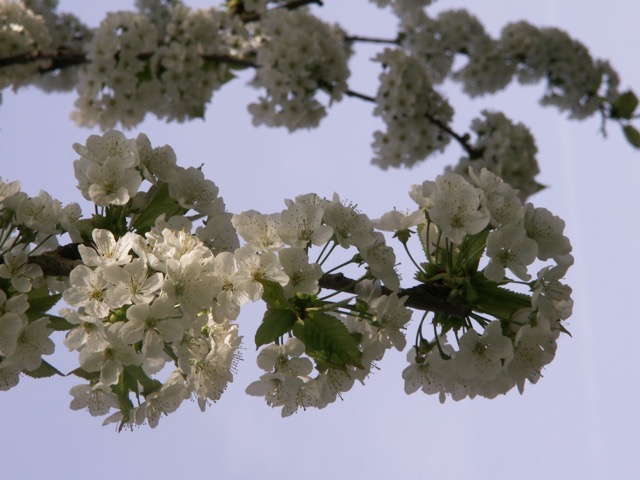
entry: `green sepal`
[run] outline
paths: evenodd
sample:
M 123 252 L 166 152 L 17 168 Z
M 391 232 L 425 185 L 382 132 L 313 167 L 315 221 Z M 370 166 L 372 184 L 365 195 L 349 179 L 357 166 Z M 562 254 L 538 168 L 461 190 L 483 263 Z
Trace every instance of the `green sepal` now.
M 465 262 L 465 270 L 469 273 L 473 273 L 477 272 L 478 267 L 481 257 L 482 257 L 486 247 L 486 242 L 489 232 L 490 234 L 489 227 L 481 232 L 475 235 L 466 238 L 460 248 L 462 250 L 463 248 L 465 252 L 470 255 Z
M 106 208 L 104 215 L 97 214 L 93 214 L 91 219 L 84 219 L 77 222 L 77 226 L 84 244 L 93 245 L 93 239 L 92 234 L 95 229 L 104 229 L 110 231 L 114 236 L 117 239 L 124 235 L 128 230 L 126 222 L 126 216 L 124 212 L 128 205 L 119 206 L 111 205 Z
M 274 342 L 283 335 L 291 330 L 296 322 L 297 318 L 294 312 L 290 310 L 276 309 L 270 309 L 266 311 L 261 324 L 256 331 L 255 337 L 256 349 L 263 345 Z
M 171 344 L 165 342 L 164 345 L 163 351 L 177 364 L 179 360 L 178 361 L 178 357 L 173 350 L 171 346 Z
M 572 337 L 571 333 L 565 328 L 562 324 L 558 323 L 558 327 L 560 331 Z
M 499 287 L 496 283 L 487 279 L 482 272 L 479 272 L 471 278 L 471 283 L 476 290 L 478 296 L 473 305 L 473 309 L 493 316 L 502 320 L 508 321 L 515 312 L 522 309 L 531 307 L 531 297 L 527 295 L 511 291 L 507 289 Z
M 616 119 L 628 119 L 632 118 L 633 114 L 639 103 L 638 99 L 634 93 L 630 90 L 621 94 L 614 102 L 611 107 L 610 117 Z
M 393 238 L 397 238 L 402 244 L 406 244 L 408 241 L 410 237 L 413 232 L 409 229 L 404 229 L 396 232 L 393 236 Z
M 434 319 L 434 323 L 440 325 L 441 329 L 440 335 L 443 335 L 452 330 L 457 333 L 465 324 L 464 318 L 455 317 L 451 316 L 439 315 Z
M 623 132 L 627 140 L 630 144 L 636 148 L 640 148 L 640 132 L 631 125 L 623 125 Z
M 361 360 L 362 354 L 359 349 L 357 340 L 340 320 L 333 316 L 320 311 L 310 311 L 304 321 L 296 323 L 293 330 L 295 336 L 305 344 L 305 350 L 308 355 L 315 360 L 317 369 L 322 373 L 329 368 L 334 368 L 344 370 L 348 364 L 364 369 Z
M 168 217 L 181 213 L 185 213 L 187 210 L 180 206 L 178 202 L 169 195 L 169 187 L 167 183 L 162 183 L 157 188 L 151 200 L 146 206 L 135 218 L 130 225 L 138 234 L 142 235 L 150 230 L 155 224 L 157 218 L 164 214 Z
M 31 371 L 23 370 L 22 374 L 23 373 L 30 377 L 35 378 L 47 378 L 55 375 L 66 376 L 50 364 L 44 360 L 42 360 L 41 365 L 37 368 Z

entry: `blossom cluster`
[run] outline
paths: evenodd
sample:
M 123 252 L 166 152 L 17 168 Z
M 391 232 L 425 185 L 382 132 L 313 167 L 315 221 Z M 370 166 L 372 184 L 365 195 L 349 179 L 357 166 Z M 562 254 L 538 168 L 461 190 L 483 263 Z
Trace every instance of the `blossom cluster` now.
M 268 126 L 284 126 L 290 131 L 317 126 L 321 118 L 326 115 L 326 108 L 316 98 L 318 90 L 326 91 L 331 102 L 340 100 L 347 87 L 346 81 L 349 75 L 347 63 L 349 53 L 342 41 L 344 34 L 339 28 L 330 26 L 303 10 L 272 9 L 262 15 L 259 28 L 262 41 L 257 51 L 256 61 L 258 66 L 252 85 L 266 90 L 266 95 L 248 106 L 255 125 L 264 124 Z
M 482 111 L 483 118 L 477 118 L 472 121 L 471 128 L 477 135 L 477 139 L 471 146 L 475 155 L 461 158 L 460 162 L 454 167 L 453 171 L 463 176 L 467 175 L 470 166 L 478 174 L 484 167 L 499 177 L 505 182 L 518 191 L 519 198 L 524 202 L 530 196 L 543 188 L 534 178 L 539 172 L 536 156 L 537 150 L 534 139 L 527 127 L 521 123 L 515 124 L 500 112 Z
M 75 144 L 74 148 L 80 157 L 73 163 L 81 194 L 96 205 L 99 215 L 91 220 L 90 246 L 78 246 L 82 263 L 69 273 L 70 287 L 63 292 L 63 300 L 74 309 L 65 309 L 61 313 L 71 327 L 64 342 L 69 349 L 79 351 L 80 368 L 75 373 L 90 382 L 73 388 L 73 409 L 87 408 L 92 415 L 104 415 L 113 407 L 118 409 L 106 422 L 117 421 L 122 425 L 147 422 L 155 428 L 161 415 L 174 411 L 184 399 L 194 395 L 203 410 L 209 401 L 218 400 L 229 382 L 238 359 L 238 348 L 241 340 L 235 320 L 244 296 L 237 288 L 233 296 L 227 286 L 228 269 L 233 267 L 233 250 L 239 246 L 238 239 L 217 187 L 198 169 L 177 167 L 175 154 L 169 146 L 153 148 L 144 133 L 131 140 L 118 131 L 110 131 L 101 136 L 91 135 L 85 145 Z M 151 377 L 164 370 L 166 362 L 172 360 L 176 370 L 163 382 Z M 134 407 L 128 395 L 141 389 L 146 401 Z M 206 218 L 192 235 L 194 224 L 185 216 L 188 211 L 195 211 L 195 218 Z M 140 190 L 143 180 L 152 184 L 148 191 Z M 110 226 L 110 230 L 95 228 L 96 224 Z M 85 228 L 83 242 L 90 243 Z
M 20 2 L 5 2 L 0 2 L 0 58 L 7 58 L 35 53 L 41 51 L 49 51 L 52 45 L 52 41 L 49 31 L 43 18 L 35 13 Z M 9 69 L 0 69 L 0 90 L 10 85 L 17 87 L 31 81 L 32 77 L 38 73 L 39 69 L 49 67 L 50 60 L 43 60 L 30 64 L 20 64 L 13 66 Z
M 374 114 L 381 117 L 387 129 L 374 132 L 373 163 L 383 168 L 413 165 L 446 148 L 451 139 L 467 138 L 450 130 L 454 110 L 436 88 L 447 78 L 461 82 L 466 93 L 472 97 L 500 91 L 516 79 L 521 83 L 546 82 L 542 105 L 554 105 L 578 120 L 597 113 L 620 122 L 630 143 L 640 144 L 637 130 L 629 124 L 638 101 L 632 92 L 620 93 L 618 75 L 607 62 L 593 58 L 585 46 L 557 28 L 538 28 L 524 21 L 506 25 L 497 39 L 492 37 L 477 18 L 465 10 L 447 10 L 431 16 L 431 0 L 372 0 L 378 7 L 390 7 L 399 20 L 398 34 L 394 40 L 373 39 L 398 45 L 396 50 L 386 49 L 372 58 L 383 66 L 376 98 L 350 90 L 347 84 L 352 44 L 363 38 L 347 34 L 340 26 L 326 24 L 301 5 L 261 0 L 227 3 L 227 9 L 191 9 L 178 1 L 138 0 L 137 11 L 110 13 L 96 29 L 89 29 L 72 15 L 56 13 L 57 1 L 0 2 L 0 64 L 0 88 L 33 83 L 45 89 L 68 89 L 76 85 L 79 94 L 72 117 L 79 125 L 111 128 L 118 123 L 127 128 L 142 122 L 148 111 L 171 122 L 203 117 L 214 92 L 236 76 L 237 70 L 254 67 L 256 73 L 250 84 L 264 91 L 248 108 L 255 126 L 285 127 L 290 131 L 318 126 L 330 105 L 347 94 L 376 102 Z M 524 198 L 539 187 L 535 182 L 514 185 Z M 521 129 L 507 129 L 526 143 Z
M 141 133 L 136 139 L 128 139 L 120 131 L 108 131 L 103 136 L 91 135 L 85 145 L 75 144 L 74 148 L 80 156 L 74 163 L 75 175 L 79 183 L 78 187 L 85 198 L 112 215 L 116 207 L 122 209 L 118 225 L 113 225 L 124 231 L 131 227 L 141 229 L 154 225 L 157 216 L 170 217 L 179 216 L 192 209 L 201 217 L 206 217 L 205 224 L 197 229 L 198 234 L 214 252 L 232 250 L 239 246 L 237 236 L 231 224 L 231 214 L 226 212 L 223 199 L 218 196 L 218 188 L 212 181 L 205 178 L 201 170 L 193 167 L 186 168 L 176 165 L 176 157 L 172 147 L 166 146 L 153 148 L 147 136 Z M 152 184 L 147 192 L 139 190 L 144 179 Z M 121 223 L 128 216 L 132 217 L 130 226 Z M 157 211 L 155 204 L 165 202 L 163 209 Z
M 93 231 L 94 247 L 79 246 L 82 263 L 70 273 L 70 287 L 64 291 L 63 298 L 72 308 L 63 309 L 60 314 L 73 326 L 63 341 L 70 351 L 79 351 L 80 370 L 76 373 L 90 382 L 72 388 L 72 409 L 87 408 L 92 415 L 105 415 L 112 407 L 119 410 L 106 420 L 140 424 L 146 421 L 152 427 L 156 426 L 161 415 L 173 412 L 184 400 L 194 395 L 203 411 L 208 401 L 218 400 L 233 377 L 232 372 L 239 358 L 238 348 L 241 340 L 237 326 L 232 322 L 238 314 L 237 306 L 231 307 L 225 303 L 226 298 L 222 293 L 225 285 L 224 268 L 227 252 L 216 255 L 200 241 L 185 231 L 157 226 L 146 233 L 146 238 L 130 232 L 116 240 L 110 231 L 99 229 Z M 134 392 L 142 385 L 145 400 L 140 405 L 125 407 L 130 401 L 128 391 L 123 396 L 115 386 L 123 383 Z M 162 371 L 169 360 L 177 366 L 164 383 L 152 377 Z
M 431 340 L 423 338 L 420 326 L 416 344 L 408 353 L 409 366 L 403 373 L 407 394 L 421 389 L 427 394 L 438 394 L 443 402 L 448 394 L 455 400 L 479 395 L 490 398 L 503 394 L 515 386 L 522 392 L 526 380 L 534 384 L 541 375 L 542 368 L 554 359 L 559 333 L 566 331 L 560 323 L 569 317 L 572 309 L 571 288 L 560 281 L 573 262 L 569 240 L 563 234 L 564 222 L 546 209 L 522 204 L 517 191 L 485 168 L 477 174 L 469 169 L 469 181 L 462 176 L 451 172 L 412 188 L 411 195 L 425 215 L 426 221 L 420 224 L 414 219 L 428 261 L 420 265 L 418 277 L 427 284 L 450 289 L 449 297 L 470 308 L 465 315 L 434 314 L 432 324 L 441 331 Z M 527 284 L 530 293 L 511 291 L 502 286 Z M 451 345 L 447 333 L 453 330 L 458 341 L 458 350 Z M 529 269 L 537 264 L 540 268 L 533 281 Z
M 303 302 L 302 297 L 315 299 L 323 272 L 320 263 L 309 261 L 309 248 L 332 244 L 358 248 L 358 263 L 366 263 L 370 275 L 378 282 L 360 303 L 366 312 L 367 322 L 335 311 L 323 318 L 320 328 L 340 326 L 338 334 L 358 333 L 357 367 L 350 364 L 347 376 L 339 364 L 323 368 L 317 377 L 310 379 L 312 360 L 305 358 L 303 367 L 284 367 L 282 359 L 268 367 L 274 370 L 248 389 L 248 393 L 264 395 L 271 406 L 283 406 L 283 415 L 291 414 L 299 407 L 324 407 L 358 380 L 363 380 L 388 347 L 404 348 L 405 342 L 401 331 L 411 315 L 396 294 L 381 295 L 380 279 L 391 289 L 399 288 L 394 255 L 381 234 L 374 231 L 372 222 L 352 206 L 343 204 L 337 194 L 331 201 L 310 193 L 285 202 L 287 208 L 278 214 L 262 214 L 253 210 L 231 216 L 230 224 L 245 242 L 241 248 L 222 241 L 208 229 L 212 219 L 193 236 L 191 224 L 183 217 L 159 218 L 144 237 L 129 232 L 117 239 L 108 230 L 96 229 L 92 231 L 92 247 L 79 246 L 83 264 L 73 270 L 63 299 L 75 309 L 63 309 L 62 316 L 73 326 L 64 342 L 69 349 L 79 351 L 80 374 L 91 382 L 72 388 L 74 409 L 87 408 L 92 415 L 104 415 L 112 408 L 118 409 L 106 422 L 157 424 L 160 415 L 173 412 L 183 400 L 194 394 L 203 409 L 208 400 L 217 400 L 232 377 L 240 338 L 235 323 L 241 306 L 248 301 L 269 300 L 274 285 L 282 288 L 282 302 Z M 143 176 L 154 183 L 169 182 L 168 192 L 181 206 L 209 215 L 224 215 L 217 211 L 216 189 L 211 184 L 179 181 L 191 171 L 181 172 L 170 149 L 151 149 L 145 136 L 127 140 L 121 132 L 111 131 L 102 136 L 89 136 L 86 146 L 74 145 L 81 157 L 74 165 L 83 195 L 101 207 L 124 208 L 130 203 L 145 212 L 145 195 L 137 191 Z M 126 410 L 114 387 L 125 377 L 143 386 L 144 403 Z M 163 384 L 151 376 L 161 372 L 170 359 L 178 366 Z M 285 357 L 286 350 L 274 343 L 262 349 Z M 300 356 L 309 340 L 302 334 L 294 350 Z M 186 195 L 202 194 L 201 200 L 185 199 Z M 293 385 L 306 386 L 292 393 Z
M 144 133 L 133 139 L 116 130 L 73 146 L 79 157 L 73 164 L 79 190 L 95 207 L 95 215 L 83 220 L 77 204 L 64 207 L 44 192 L 32 199 L 19 190 L 18 182 L 0 183 L 1 258 L 0 267 L 0 390 L 15 387 L 21 372 L 37 377 L 61 374 L 41 356 L 53 353 L 52 330 L 66 330 L 65 347 L 78 353 L 79 367 L 69 372 L 85 380 L 71 389 L 71 409 L 87 409 L 92 416 L 108 416 L 105 423 L 158 425 L 160 418 L 176 410 L 185 399 L 195 398 L 202 410 L 219 399 L 231 381 L 240 357 L 239 309 L 248 302 L 264 301 L 267 309 L 255 335 L 258 366 L 265 372 L 245 390 L 288 416 L 303 408 L 324 408 L 369 376 L 388 349 L 405 350 L 411 305 L 432 312 L 435 338 L 423 336 L 424 315 L 408 353 L 409 365 L 403 373 L 406 392 L 438 393 L 440 398 L 493 397 L 517 386 L 522 393 L 526 379 L 534 384 L 555 354 L 556 341 L 572 308 L 571 289 L 560 281 L 572 263 L 571 246 L 563 234 L 564 222 L 547 210 L 522 203 L 517 190 L 486 169 L 469 169 L 466 176 L 451 172 L 412 188 L 410 194 L 420 208 L 406 215 L 395 210 L 374 221 L 335 194 L 331 200 L 310 193 L 287 201 L 280 213 L 266 214 L 251 210 L 234 215 L 226 212 L 216 186 L 197 169 L 179 167 L 171 147 L 153 147 Z M 402 290 L 396 268 L 396 257 L 381 231 L 392 231 L 405 247 L 416 230 L 427 261 L 418 264 L 408 251 L 421 285 Z M 69 277 L 52 277 L 63 267 L 44 262 L 42 253 L 56 253 L 57 237 L 65 232 L 72 239 L 77 257 L 65 257 Z M 61 297 L 66 304 L 58 317 L 47 313 Z M 528 286 L 527 293 L 505 289 L 508 284 Z M 348 279 L 343 273 L 360 272 L 355 280 Z M 533 281 L 529 269 L 541 265 Z M 436 298 L 437 303 L 422 304 L 425 298 Z
M 54 345 L 50 338 L 52 331 L 49 318 L 44 313 L 54 304 L 43 301 L 49 290 L 58 291 L 64 288 L 65 282 L 53 276 L 45 278 L 42 267 L 30 260 L 30 254 L 42 254 L 50 251 L 58 246 L 57 236 L 68 232 L 72 238 L 77 238 L 77 223 L 81 214 L 79 206 L 75 203 L 64 206 L 43 190 L 37 197 L 31 197 L 21 191 L 19 181 L 5 182 L 0 178 L 0 390 L 8 390 L 18 384 L 21 372 L 33 375 L 45 375 L 54 370 L 41 358 L 54 352 Z
M 448 125 L 453 115 L 453 110 L 444 97 L 434 90 L 426 68 L 414 57 L 406 54 L 400 49 L 386 49 L 374 59 L 383 65 L 384 69 L 380 76 L 380 86 L 377 93 L 374 114 L 383 118 L 386 126 L 386 132 L 375 131 L 373 147 L 375 156 L 372 162 L 382 168 L 406 166 L 412 166 L 434 152 L 443 151 L 451 139 L 441 127 Z
M 358 284 L 358 299 L 365 308 L 365 318 L 352 315 L 333 315 L 322 320 L 339 320 L 337 324 L 348 333 L 358 338 L 357 346 L 361 361 L 360 365 L 334 366 L 319 369 L 316 374 L 312 376 L 313 362 L 307 357 L 303 356 L 305 349 L 304 343 L 296 337 L 291 337 L 283 345 L 271 344 L 263 348 L 258 355 L 257 364 L 265 373 L 256 381 L 250 384 L 246 389 L 247 394 L 265 398 L 268 405 L 274 408 L 281 407 L 281 415 L 286 418 L 300 409 L 315 408 L 322 409 L 334 402 L 353 387 L 356 381 L 363 383 L 388 349 L 393 347 L 402 352 L 406 345 L 404 331 L 411 317 L 411 311 L 404 306 L 407 297 L 399 298 L 396 293 L 382 296 L 379 281 L 364 280 Z
M 317 378 L 305 377 L 305 390 L 295 395 L 296 403 L 266 400 L 289 414 L 300 406 L 324 407 L 357 379 L 362 381 L 387 347 L 404 348 L 403 329 L 411 314 L 397 294 L 382 294 L 380 280 L 390 289 L 399 289 L 394 254 L 368 217 L 335 196 L 331 201 L 310 193 L 287 201 L 282 213 L 266 215 L 253 210 L 234 215 L 227 213 L 214 183 L 206 179 L 199 169 L 178 167 L 174 151 L 168 146 L 153 148 L 144 133 L 133 139 L 116 130 L 89 137 L 84 145 L 73 145 L 80 158 L 73 163 L 80 193 L 97 207 L 94 217 L 82 221 L 77 204 L 63 207 L 43 192 L 36 199 L 27 197 L 16 182 L 0 184 L 5 245 L 0 270 L 2 316 L 0 320 L 0 368 L 3 390 L 17 385 L 20 371 L 28 372 L 46 365 L 35 377 L 61 373 L 40 358 L 53 352 L 49 322 L 55 317 L 55 329 L 67 331 L 64 346 L 79 353 L 79 367 L 71 372 L 87 381 L 72 388 L 71 409 L 86 409 L 94 416 L 110 415 L 104 423 L 157 425 L 161 416 L 175 411 L 186 398 L 195 397 L 203 411 L 208 402 L 218 400 L 233 377 L 241 338 L 236 320 L 243 303 L 264 299 L 270 308 L 288 303 L 301 315 L 308 315 L 306 329 L 297 341 L 320 368 Z M 358 253 L 349 263 L 366 264 L 370 285 L 368 293 L 358 284 L 359 295 L 336 303 L 321 302 L 323 313 L 314 314 L 323 265 L 335 247 L 356 248 Z M 19 236 L 39 245 L 31 253 L 57 248 L 56 236 L 67 231 L 76 243 L 79 258 L 65 280 L 45 284 L 43 270 L 34 262 Z M 26 294 L 37 287 L 48 300 L 42 308 L 50 309 L 61 295 L 67 305 L 58 317 L 35 310 Z M 314 328 L 334 336 L 328 343 L 314 344 Z M 318 262 L 309 261 L 309 249 L 322 247 Z M 198 228 L 185 215 L 194 210 L 194 218 L 206 219 Z M 281 288 L 281 298 L 272 305 L 274 285 Z M 333 351 L 333 363 L 321 364 L 330 355 L 322 349 Z M 265 343 L 280 344 L 282 332 Z M 347 344 L 343 352 L 331 342 Z M 236 230 L 246 243 L 240 248 Z M 348 308 L 357 308 L 359 313 L 350 316 Z M 348 380 L 336 390 L 337 379 Z M 174 363 L 174 372 L 167 372 L 168 363 Z
M 104 129 L 112 127 L 118 122 L 125 126 L 132 126 L 141 122 L 148 111 L 161 118 L 180 121 L 204 116 L 205 104 L 210 101 L 213 92 L 232 77 L 227 64 L 220 61 L 226 56 L 243 50 L 247 34 L 243 25 L 224 11 L 213 9 L 194 10 L 179 4 L 161 12 L 152 11 L 143 13 L 123 12 L 110 13 L 97 29 L 87 48 L 88 64 L 81 69 L 78 89 L 80 96 L 76 102 L 77 109 L 72 115 L 79 124 L 88 126 L 99 125 Z M 157 16 L 149 13 L 163 13 L 164 22 L 157 24 L 152 21 Z
M 302 408 L 323 408 L 350 389 L 356 380 L 362 382 L 370 374 L 373 363 L 382 359 L 386 349 L 393 347 L 402 350 L 406 343 L 403 331 L 412 314 L 404 305 L 406 298 L 401 299 L 394 293 L 382 294 L 381 281 L 391 290 L 399 289 L 399 279 L 395 269 L 395 254 L 386 244 L 383 234 L 375 231 L 371 220 L 352 206 L 343 204 L 336 194 L 332 200 L 323 199 L 314 194 L 306 194 L 286 201 L 287 209 L 275 214 L 262 214 L 253 210 L 234 215 L 232 224 L 246 243 L 235 254 L 252 255 L 256 266 L 249 270 L 247 281 L 258 278 L 262 282 L 253 284 L 256 289 L 252 299 L 263 297 L 268 304 L 270 300 L 264 293 L 263 279 L 282 286 L 282 295 L 268 307 L 291 319 L 290 330 L 294 334 L 285 341 L 282 337 L 289 329 L 268 338 L 274 341 L 261 349 L 257 363 L 266 373 L 247 387 L 247 394 L 264 397 L 268 405 L 281 408 L 282 415 L 287 416 Z M 309 249 L 320 246 L 324 252 L 329 244 L 358 249 L 357 263 L 365 263 L 372 279 L 360 280 L 355 287 L 357 295 L 336 303 L 317 303 L 323 267 L 329 255 L 319 257 L 317 262 L 309 261 Z M 316 342 L 322 336 L 332 337 L 334 341 Z M 314 363 L 318 373 L 312 375 Z M 256 338 L 263 336 L 259 328 Z M 258 259 L 263 266 L 258 268 Z M 249 269 L 244 262 L 243 269 Z
M 401 45 L 423 62 L 433 82 L 440 82 L 449 77 L 462 83 L 466 92 L 472 96 L 482 95 L 504 89 L 515 77 L 522 83 L 533 83 L 546 80 L 547 90 L 541 101 L 542 105 L 556 105 L 559 109 L 569 111 L 573 118 L 584 118 L 598 112 L 605 103 L 613 103 L 619 95 L 618 88 L 618 76 L 607 62 L 593 59 L 585 46 L 557 28 L 538 28 L 524 21 L 509 24 L 505 26 L 498 39 L 492 39 L 477 18 L 465 10 L 446 10 L 433 19 L 424 11 L 415 11 L 410 15 L 400 15 L 401 27 L 404 32 Z M 453 72 L 455 56 L 460 54 L 466 58 L 466 63 Z

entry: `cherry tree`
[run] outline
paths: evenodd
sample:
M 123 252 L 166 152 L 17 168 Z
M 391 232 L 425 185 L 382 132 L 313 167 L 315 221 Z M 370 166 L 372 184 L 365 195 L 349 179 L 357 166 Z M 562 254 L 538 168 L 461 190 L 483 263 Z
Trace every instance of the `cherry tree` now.
M 541 189 L 536 142 L 528 127 L 495 110 L 483 110 L 462 130 L 453 126 L 455 107 L 442 92 L 445 82 L 456 82 L 469 98 L 493 94 L 513 84 L 543 84 L 542 105 L 557 109 L 571 119 L 599 118 L 601 134 L 618 127 L 632 147 L 640 147 L 640 135 L 632 124 L 638 101 L 632 90 L 623 87 L 612 64 L 592 57 L 587 47 L 560 29 L 539 27 L 523 21 L 506 25 L 497 37 L 488 34 L 480 21 L 466 10 L 446 10 L 432 15 L 430 0 L 371 1 L 398 19 L 395 37 L 362 36 L 320 19 L 320 1 L 229 1 L 215 8 L 195 9 L 174 0 L 138 0 L 136 10 L 111 13 L 93 30 L 71 14 L 58 12 L 56 1 L 0 2 L 0 86 L 18 89 L 31 84 L 48 92 L 74 90 L 77 97 L 71 117 L 78 125 L 102 130 L 75 144 L 74 176 L 90 213 L 78 203 L 63 204 L 44 191 L 33 197 L 22 191 L 18 179 L 3 179 L 0 184 L 1 235 L 0 240 L 0 390 L 18 388 L 21 375 L 42 378 L 68 374 L 77 377 L 70 405 L 123 427 L 146 424 L 153 428 L 188 399 L 195 399 L 202 410 L 220 399 L 240 365 L 240 345 L 255 346 L 261 375 L 246 386 L 246 394 L 261 397 L 286 417 L 300 410 L 328 407 L 377 369 L 389 349 L 405 352 L 403 375 L 405 393 L 437 394 L 440 402 L 478 397 L 495 398 L 539 381 L 543 369 L 552 362 L 573 306 L 572 290 L 563 279 L 574 261 L 563 218 L 529 200 Z M 177 152 L 157 139 L 127 133 L 151 114 L 165 121 L 185 122 L 203 117 L 212 98 L 248 71 L 257 94 L 248 107 L 254 125 L 297 131 L 318 127 L 336 104 L 347 101 L 367 103 L 382 125 L 371 137 L 371 168 L 414 168 L 455 147 L 462 155 L 439 176 L 406 186 L 412 205 L 407 211 L 392 208 L 375 219 L 345 199 L 349 191 L 324 196 L 308 191 L 286 200 L 279 212 L 227 211 L 219 185 L 205 175 L 203 167 L 180 167 Z M 378 71 L 377 92 L 361 92 L 350 85 L 350 66 L 356 45 L 374 45 L 378 49 L 371 59 Z M 77 353 L 77 367 L 63 373 L 44 357 L 54 352 L 53 332 L 64 332 L 63 348 Z M 252 301 L 265 304 L 261 323 L 251 331 L 239 310 Z

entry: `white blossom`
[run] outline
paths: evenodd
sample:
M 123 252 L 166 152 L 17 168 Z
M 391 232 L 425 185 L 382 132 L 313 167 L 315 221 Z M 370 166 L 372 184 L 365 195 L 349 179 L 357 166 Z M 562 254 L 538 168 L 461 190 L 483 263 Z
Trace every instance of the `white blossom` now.
M 29 371 L 37 369 L 41 364 L 43 355 L 49 355 L 53 353 L 55 348 L 54 342 L 49 338 L 52 332 L 48 326 L 50 321 L 49 318 L 43 317 L 28 324 L 21 332 L 17 339 L 16 347 L 12 355 L 7 358 L 1 363 L 2 367 L 16 366 L 18 368 Z
M 535 260 L 538 253 L 537 243 L 527 236 L 522 225 L 514 224 L 509 224 L 489 233 L 487 240 L 487 247 L 486 254 L 490 259 L 489 264 L 484 268 L 484 273 L 487 278 L 496 282 L 501 282 L 504 278 L 506 267 L 510 270 L 520 279 L 526 281 L 530 279 L 531 275 L 527 273 L 527 267 Z
M 0 278 L 9 279 L 13 288 L 22 293 L 27 293 L 32 289 L 34 282 L 42 278 L 43 274 L 41 267 L 32 263 L 28 263 L 28 258 L 29 254 L 28 250 L 20 250 L 18 251 L 12 251 L 8 252 L 3 255 L 3 262 L 0 266 Z
M 277 251 L 285 245 L 277 233 L 280 225 L 280 214 L 262 214 L 254 210 L 250 210 L 232 216 L 232 223 L 238 233 L 245 241 L 247 246 L 252 247 L 257 250 L 270 251 Z
M 93 416 L 101 416 L 105 415 L 113 408 L 119 408 L 118 398 L 112 392 L 109 386 L 101 383 L 94 384 L 96 385 L 86 384 L 77 385 L 71 388 L 70 393 L 74 398 L 70 403 L 70 409 L 75 410 L 85 409 Z
M 111 326 L 106 332 L 106 338 L 107 342 L 101 350 L 94 351 L 86 349 L 81 350 L 79 357 L 79 362 L 82 368 L 88 372 L 100 372 L 100 382 L 105 385 L 111 385 L 117 383 L 119 377 L 123 371 L 126 365 L 140 365 L 143 361 L 143 357 L 130 346 L 123 342 L 120 337 L 120 330 L 123 325 L 121 322 Z
M 289 278 L 288 284 L 284 286 L 285 296 L 292 296 L 296 293 L 303 293 L 313 295 L 317 293 L 319 289 L 318 282 L 323 274 L 321 267 L 315 263 L 309 263 L 309 259 L 307 253 L 301 248 L 284 248 L 277 253 L 284 272 Z
M 428 210 L 430 219 L 439 227 L 449 240 L 455 244 L 460 244 L 466 235 L 472 235 L 480 232 L 488 225 L 490 216 L 488 211 L 483 203 L 480 190 L 471 185 L 461 176 L 451 173 L 447 173 L 444 175 L 438 176 L 434 184 L 423 184 L 424 195 L 430 197 L 435 205 Z
M 333 227 L 322 223 L 324 210 L 320 205 L 311 203 L 305 203 L 296 199 L 296 202 L 287 200 L 287 209 L 282 211 L 280 215 L 280 223 L 278 227 L 278 234 L 284 243 L 291 246 L 301 248 L 307 248 L 310 244 L 317 245 L 322 245 L 329 241 L 333 234 Z

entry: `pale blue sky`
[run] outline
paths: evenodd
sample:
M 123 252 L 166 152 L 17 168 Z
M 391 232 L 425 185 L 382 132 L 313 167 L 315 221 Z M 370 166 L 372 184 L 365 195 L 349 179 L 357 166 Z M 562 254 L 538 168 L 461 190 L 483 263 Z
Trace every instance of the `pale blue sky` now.
M 17 388 L 0 394 L 0 479 L 81 479 L 133 478 L 135 474 L 160 480 L 181 477 L 236 479 L 412 478 L 526 480 L 629 478 L 639 470 L 637 397 L 640 392 L 636 353 L 640 326 L 635 308 L 640 260 L 638 252 L 640 153 L 629 147 L 613 124 L 605 141 L 598 133 L 598 119 L 571 123 L 554 110 L 537 106 L 541 88 L 511 88 L 505 93 L 472 102 L 461 96 L 456 85 L 445 88 L 456 110 L 455 123 L 460 131 L 484 108 L 503 109 L 507 115 L 530 126 L 538 142 L 542 183 L 552 186 L 531 200 L 565 219 L 577 263 L 568 276 L 576 305 L 567 325 L 574 338 L 561 337 L 557 355 L 538 384 L 494 400 L 478 399 L 440 405 L 436 397 L 404 394 L 401 374 L 406 355 L 388 352 L 379 372 L 344 396 L 344 400 L 323 410 L 301 412 L 284 421 L 260 399 L 244 395 L 244 388 L 259 375 L 251 341 L 262 312 L 254 307 L 244 309 L 239 325 L 247 340 L 238 375 L 220 401 L 203 414 L 192 401 L 184 403 L 179 411 L 161 420 L 158 429 L 143 428 L 118 434 L 87 413 L 69 411 L 69 388 L 79 382 L 74 378 L 35 381 L 24 377 Z M 171 144 L 183 166 L 204 164 L 204 173 L 217 184 L 231 212 L 254 208 L 268 213 L 283 209 L 283 199 L 312 191 L 328 196 L 335 191 L 356 203 L 373 218 L 394 207 L 409 208 L 408 186 L 439 175 L 445 165 L 456 163 L 460 153 L 455 147 L 411 170 L 381 172 L 369 164 L 372 131 L 380 126 L 369 105 L 351 98 L 333 107 L 319 129 L 290 135 L 286 131 L 252 127 L 245 106 L 259 94 L 245 85 L 248 76 L 232 82 L 215 95 L 203 121 L 167 125 L 150 118 L 128 134 L 147 133 L 153 145 Z M 35 196 L 41 187 L 64 202 L 81 200 L 73 179 L 74 142 L 84 143 L 91 131 L 77 128 L 68 117 L 75 95 L 47 95 L 28 87 L 15 95 L 6 91 L 0 110 L 0 177 L 21 180 L 24 190 Z M 620 73 L 623 85 L 640 90 L 638 59 L 640 3 L 622 0 L 612 2 L 535 0 L 438 1 L 434 10 L 468 6 L 495 35 L 506 22 L 524 19 L 541 26 L 560 26 L 586 44 L 595 56 L 608 58 Z M 363 0 L 326 0 L 323 15 L 354 33 L 394 37 L 394 18 Z M 352 88 L 373 95 L 378 69 L 367 62 L 376 50 L 366 46 L 353 64 Z M 106 9 L 132 5 L 133 1 L 67 1 L 61 1 L 61 9 L 77 12 L 95 26 Z M 52 361 L 63 370 L 73 368 L 72 356 L 61 350 Z M 217 3 L 193 0 L 192 4 L 213 5 Z

